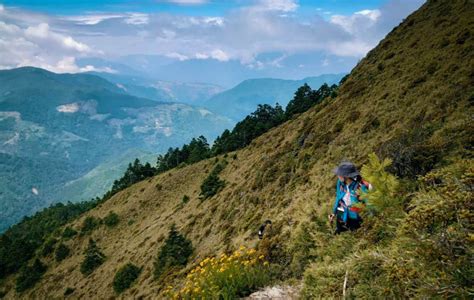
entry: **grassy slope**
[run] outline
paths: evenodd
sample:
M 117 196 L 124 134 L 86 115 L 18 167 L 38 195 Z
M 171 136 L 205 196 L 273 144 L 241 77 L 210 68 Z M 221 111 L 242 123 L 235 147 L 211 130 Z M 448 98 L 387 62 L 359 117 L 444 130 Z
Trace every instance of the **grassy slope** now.
M 271 219 L 282 229 L 277 233 L 290 245 L 302 223 L 308 220 L 325 218 L 332 198 L 334 181 L 331 170 L 342 158 L 349 158 L 360 164 L 366 163 L 368 153 L 379 149 L 382 144 L 415 127 L 428 126 L 434 128 L 433 133 L 425 142 L 433 147 L 442 146 L 445 165 L 451 158 L 468 155 L 467 143 L 471 143 L 472 127 L 471 123 L 473 86 L 473 26 L 472 17 L 473 5 L 463 1 L 430 1 L 398 27 L 361 61 L 341 88 L 339 97 L 331 103 L 326 103 L 275 129 L 254 141 L 249 147 L 237 152 L 238 159 L 227 158 L 229 163 L 221 176 L 228 184 L 217 196 L 202 203 L 198 200 L 199 186 L 214 164 L 214 159 L 172 171 L 135 185 L 119 194 L 88 214 L 103 217 L 112 210 L 119 214 L 122 221 L 116 229 L 101 228 L 92 234 L 109 259 L 87 279 L 78 272 L 83 250 L 87 244 L 87 236 L 68 242 L 73 250 L 73 256 L 58 264 L 54 262 L 38 286 L 24 297 L 62 296 L 65 287 L 76 287 L 75 296 L 107 298 L 113 295 L 111 280 L 117 269 L 129 261 L 145 267 L 136 284 L 123 297 L 140 296 L 155 298 L 160 287 L 152 280 L 153 261 L 169 227 L 173 223 L 192 240 L 196 250 L 195 260 L 242 244 L 253 246 L 257 243 L 255 232 L 259 224 L 266 219 Z M 192 200 L 180 209 L 181 199 L 186 193 Z M 79 227 L 83 217 L 72 225 Z M 15 297 L 11 291 L 6 297 Z M 128 226 L 129 219 L 136 221 Z

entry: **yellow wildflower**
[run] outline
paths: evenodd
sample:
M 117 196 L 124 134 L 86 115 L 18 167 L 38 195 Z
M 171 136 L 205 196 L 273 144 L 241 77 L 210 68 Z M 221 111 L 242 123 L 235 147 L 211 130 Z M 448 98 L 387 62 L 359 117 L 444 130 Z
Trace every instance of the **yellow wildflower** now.
M 266 260 L 263 265 L 266 266 L 269 264 Z

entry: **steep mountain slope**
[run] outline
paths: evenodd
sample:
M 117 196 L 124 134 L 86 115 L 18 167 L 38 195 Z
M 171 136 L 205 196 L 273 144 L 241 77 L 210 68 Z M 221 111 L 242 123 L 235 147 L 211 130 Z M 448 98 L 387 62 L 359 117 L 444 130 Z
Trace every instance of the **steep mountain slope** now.
M 48 270 L 36 287 L 20 295 L 14 292 L 13 276 L 4 282 L 3 289 L 7 291 L 6 298 L 62 298 L 66 287 L 74 288 L 71 298 L 114 298 L 111 281 L 118 268 L 129 261 L 144 269 L 133 287 L 122 294 L 123 298 L 160 299 L 164 284 L 153 280 L 153 261 L 172 223 L 191 240 L 195 249 L 193 259 L 184 271 L 168 278 L 168 282 L 179 286 L 186 271 L 202 258 L 235 248 L 241 245 L 264 247 L 256 237 L 257 227 L 266 219 L 272 219 L 274 236 L 269 240 L 275 263 L 284 266 L 282 276 L 300 277 L 306 269 L 304 297 L 310 299 L 320 297 L 342 297 L 344 276 L 349 277 L 350 295 L 384 297 L 375 293 L 385 289 L 389 298 L 455 296 L 471 286 L 464 269 L 447 273 L 443 270 L 453 259 L 470 257 L 465 248 L 468 234 L 465 229 L 466 215 L 472 217 L 472 207 L 466 207 L 466 196 L 461 198 L 463 207 L 449 206 L 448 199 L 459 199 L 458 193 L 472 196 L 472 140 L 473 50 L 473 4 L 468 1 L 428 1 L 421 9 L 410 16 L 361 61 L 341 87 L 336 100 L 326 101 L 298 117 L 263 135 L 246 148 L 218 159 L 227 163 L 220 176 L 227 184 L 216 196 L 204 201 L 199 200 L 199 187 L 216 162 L 216 158 L 173 170 L 137 184 L 119 193 L 70 225 L 79 230 L 86 216 L 105 217 L 111 210 L 119 214 L 120 224 L 114 228 L 101 227 L 90 234 L 107 257 L 105 263 L 87 278 L 78 271 L 89 236 L 80 236 L 65 242 L 71 248 L 72 254 L 59 264 L 47 257 Z M 334 179 L 331 170 L 342 158 L 351 159 L 359 165 L 367 163 L 367 154 L 374 151 L 399 163 L 398 173 L 406 183 L 399 195 L 410 210 L 405 211 L 408 229 L 387 228 L 394 216 L 379 215 L 382 228 L 371 222 L 363 228 L 361 234 L 344 234 L 334 238 L 326 221 L 334 191 Z M 422 190 L 411 177 L 460 165 L 460 169 L 448 176 L 470 182 L 471 189 L 449 190 L 449 196 L 439 193 L 444 181 L 433 172 L 430 179 L 435 189 L 421 197 Z M 402 244 L 391 244 L 394 234 L 409 242 L 408 249 Z M 357 281 L 368 279 L 371 289 L 357 290 Z M 436 249 L 445 249 L 454 240 L 451 254 L 437 255 Z M 453 214 L 457 217 L 435 226 L 431 222 Z M 427 222 L 426 231 L 414 237 L 402 232 L 416 233 Z M 384 273 L 389 273 L 387 281 L 369 280 Z M 343 260 L 361 253 L 365 261 Z M 442 286 L 436 284 L 445 278 L 459 280 Z M 438 227 L 444 230 L 441 239 L 433 239 Z M 435 267 L 424 273 L 427 257 Z M 385 261 L 393 265 L 393 269 L 380 269 Z M 191 198 L 186 204 L 181 203 L 185 194 Z M 361 248 L 353 249 L 348 246 L 359 242 Z M 319 262 L 307 269 L 310 262 L 315 260 Z M 420 251 L 426 256 L 411 256 Z M 470 267 L 467 259 L 461 267 Z M 387 232 L 388 237 L 380 236 L 380 232 Z M 335 252 L 320 252 L 332 248 Z M 380 251 L 373 254 L 364 251 Z
M 277 103 L 285 107 L 292 98 L 296 90 L 301 86 L 306 83 L 314 89 L 318 89 L 322 84 L 326 83 L 330 85 L 338 83 L 344 74 L 326 74 L 318 76 L 305 78 L 301 80 L 289 80 L 266 78 L 245 80 L 233 88 L 220 93 L 205 101 L 202 105 L 214 112 L 228 117 L 237 121 L 242 119 L 255 110 L 258 104 L 269 104 L 273 106 Z
M 115 85 L 99 77 L 85 74 L 56 74 L 36 68 L 20 68 L 11 70 L 0 71 L 0 162 L 2 166 L 0 184 L 2 188 L 0 195 L 0 231 L 17 221 L 22 217 L 48 205 L 52 202 L 61 200 L 58 193 L 66 182 L 75 180 L 107 160 L 116 158 L 129 149 L 136 148 L 157 153 L 166 151 L 168 147 L 181 145 L 192 137 L 204 133 L 207 137 L 212 138 L 233 124 L 230 121 L 207 111 L 182 104 L 159 102 L 131 96 Z M 97 190 L 97 194 L 105 190 Z

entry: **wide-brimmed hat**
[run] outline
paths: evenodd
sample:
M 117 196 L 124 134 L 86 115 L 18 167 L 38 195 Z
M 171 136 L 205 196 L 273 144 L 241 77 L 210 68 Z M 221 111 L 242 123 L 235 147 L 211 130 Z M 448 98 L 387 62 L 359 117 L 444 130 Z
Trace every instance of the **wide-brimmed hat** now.
M 353 163 L 349 162 L 345 161 L 347 162 L 342 162 L 338 167 L 333 170 L 333 171 L 337 176 L 350 177 L 352 178 L 357 176 L 360 175 L 360 174 L 356 167 Z

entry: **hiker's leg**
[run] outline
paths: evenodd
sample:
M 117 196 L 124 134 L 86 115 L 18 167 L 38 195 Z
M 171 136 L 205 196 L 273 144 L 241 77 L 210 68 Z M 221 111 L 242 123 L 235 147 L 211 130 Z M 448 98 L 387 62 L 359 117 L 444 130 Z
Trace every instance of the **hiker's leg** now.
M 335 233 L 336 235 L 341 233 L 342 232 L 346 231 L 348 229 L 344 226 L 344 222 L 340 221 L 341 220 L 336 220 L 336 228 Z
M 363 221 L 359 218 L 357 219 L 348 219 L 348 226 L 351 231 L 357 230 L 361 225 L 361 221 Z

